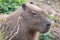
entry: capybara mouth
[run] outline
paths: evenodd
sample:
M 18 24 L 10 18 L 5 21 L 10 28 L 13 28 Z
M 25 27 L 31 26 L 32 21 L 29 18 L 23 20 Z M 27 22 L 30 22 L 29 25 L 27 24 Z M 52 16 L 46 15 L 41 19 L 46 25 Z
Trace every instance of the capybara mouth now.
M 47 33 L 49 31 L 50 27 L 48 27 L 41 32 L 39 33 Z

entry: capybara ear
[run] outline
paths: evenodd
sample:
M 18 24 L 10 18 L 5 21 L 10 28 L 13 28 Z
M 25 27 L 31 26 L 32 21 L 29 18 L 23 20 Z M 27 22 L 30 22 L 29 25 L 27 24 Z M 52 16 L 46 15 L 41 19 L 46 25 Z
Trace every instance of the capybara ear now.
M 26 9 L 26 4 L 22 4 L 22 7 L 25 11 Z
M 30 4 L 35 4 L 32 2 L 30 2 Z

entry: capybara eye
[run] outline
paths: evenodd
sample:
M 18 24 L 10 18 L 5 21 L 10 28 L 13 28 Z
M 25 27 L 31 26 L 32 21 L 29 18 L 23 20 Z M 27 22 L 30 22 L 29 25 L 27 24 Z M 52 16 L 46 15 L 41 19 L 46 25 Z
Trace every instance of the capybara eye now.
M 31 13 L 34 15 L 36 15 L 36 13 Z
M 32 11 L 32 15 L 36 15 L 36 12 Z
M 35 4 L 32 2 L 30 2 L 30 4 Z

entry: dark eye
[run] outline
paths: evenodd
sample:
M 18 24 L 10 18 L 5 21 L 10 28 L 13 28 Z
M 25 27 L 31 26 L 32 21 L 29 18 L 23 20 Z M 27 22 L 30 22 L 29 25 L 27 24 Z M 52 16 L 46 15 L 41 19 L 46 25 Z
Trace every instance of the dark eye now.
M 36 13 L 31 13 L 34 15 L 36 15 Z

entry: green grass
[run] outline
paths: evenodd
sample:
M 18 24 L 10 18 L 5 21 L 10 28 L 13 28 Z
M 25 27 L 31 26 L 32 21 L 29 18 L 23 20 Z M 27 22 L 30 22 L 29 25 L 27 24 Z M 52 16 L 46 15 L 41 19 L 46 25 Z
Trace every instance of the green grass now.
M 57 18 L 48 14 L 46 14 L 51 21 L 53 21 L 57 20 Z
M 4 40 L 3 37 L 4 37 L 3 33 L 0 32 L 0 40 Z
M 9 13 L 15 10 L 24 3 L 27 1 L 25 0 L 0 0 L 0 13 L 8 14 Z
M 42 34 L 40 34 L 39 40 L 51 40 L 51 35 L 49 31 L 48 33 Z

